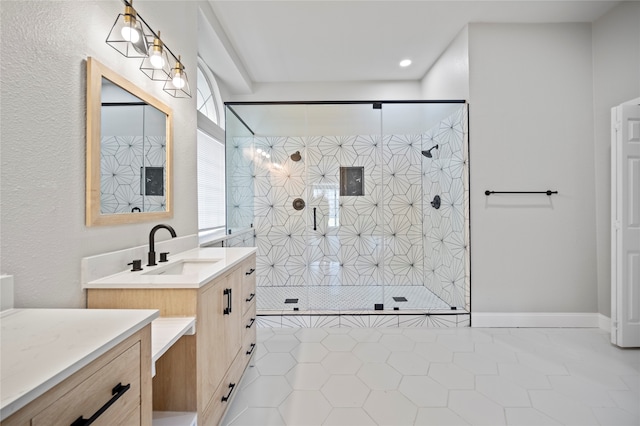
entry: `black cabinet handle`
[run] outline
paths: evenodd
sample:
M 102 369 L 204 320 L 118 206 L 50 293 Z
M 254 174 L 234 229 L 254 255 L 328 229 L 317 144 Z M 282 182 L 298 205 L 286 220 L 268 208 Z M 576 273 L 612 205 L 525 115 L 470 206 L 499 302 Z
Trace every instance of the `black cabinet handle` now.
M 252 268 L 247 272 L 244 274 L 247 275 L 247 276 L 253 274 L 255 272 L 255 268 Z
M 250 346 L 250 351 L 249 349 L 246 353 L 246 355 L 251 355 L 254 350 L 256 346 L 255 342 L 254 344 L 253 342 Z
M 251 293 L 249 297 L 249 298 L 246 299 L 246 302 L 248 302 L 252 301 L 255 296 L 255 293 Z
M 250 322 L 246 325 L 247 330 L 248 329 L 251 328 L 255 321 L 255 318 L 251 318 Z
M 235 383 L 230 383 L 229 386 L 229 391 L 227 395 L 222 397 L 220 402 L 224 402 L 229 400 L 234 389 L 236 385 Z
M 112 405 L 126 392 L 130 389 L 130 383 L 124 386 L 119 382 L 112 390 L 113 397 L 106 403 L 88 419 L 84 419 L 82 415 L 72 423 L 71 426 L 88 426 L 94 422 Z
M 223 314 L 225 315 L 229 315 L 231 312 L 232 301 L 231 300 L 231 289 L 228 288 L 223 290 L 223 295 L 227 296 L 227 305 L 224 310 Z

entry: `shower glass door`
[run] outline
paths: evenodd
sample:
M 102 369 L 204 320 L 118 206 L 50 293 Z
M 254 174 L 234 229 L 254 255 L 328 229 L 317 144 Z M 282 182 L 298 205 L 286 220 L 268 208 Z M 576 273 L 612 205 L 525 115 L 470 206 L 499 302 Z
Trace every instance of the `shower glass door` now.
M 381 201 L 382 170 L 381 157 L 382 147 L 380 131 L 381 119 L 381 110 L 372 108 L 372 104 L 328 104 L 307 106 L 307 135 L 304 153 L 306 176 L 307 205 L 306 212 L 307 271 L 305 283 L 308 297 L 308 308 L 312 310 L 354 311 L 371 310 L 383 303 L 383 211 Z
M 227 105 L 227 233 L 240 236 L 227 241 L 230 246 L 247 243 L 247 229 L 256 238 L 250 242 L 257 246 L 257 309 L 263 311 L 332 311 L 415 310 L 434 312 L 469 309 L 468 202 L 468 154 L 467 112 L 465 103 L 397 102 L 355 103 L 237 104 Z

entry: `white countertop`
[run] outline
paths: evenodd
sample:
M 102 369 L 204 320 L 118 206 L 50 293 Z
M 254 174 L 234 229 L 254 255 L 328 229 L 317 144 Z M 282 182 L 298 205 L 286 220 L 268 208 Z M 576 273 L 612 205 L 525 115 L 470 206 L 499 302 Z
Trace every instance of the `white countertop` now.
M 83 284 L 83 288 L 105 289 L 110 288 L 198 288 L 215 278 L 225 273 L 232 267 L 237 265 L 256 251 L 256 247 L 234 247 L 228 248 L 197 248 L 169 256 L 169 262 L 160 263 L 156 266 L 145 266 L 143 261 L 143 270 L 134 272 L 128 270 Z M 197 273 L 174 275 L 150 275 L 155 271 L 185 260 L 216 260 L 216 262 L 199 269 Z
M 152 335 L 151 339 L 152 347 L 152 376 L 155 376 L 155 363 L 178 339 L 184 335 L 195 335 L 195 323 L 196 321 L 194 317 L 159 317 L 152 322 Z
M 99 357 L 153 321 L 160 313 L 156 310 L 48 309 L 11 309 L 0 313 L 0 356 L 1 360 L 0 373 L 0 422 Z

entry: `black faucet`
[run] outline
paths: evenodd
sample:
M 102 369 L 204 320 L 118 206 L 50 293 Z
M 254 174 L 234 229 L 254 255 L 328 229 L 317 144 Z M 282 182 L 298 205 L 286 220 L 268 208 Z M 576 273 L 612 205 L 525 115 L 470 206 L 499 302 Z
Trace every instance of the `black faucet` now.
M 177 236 L 175 230 L 171 226 L 164 224 L 160 224 L 153 227 L 150 232 L 149 237 L 149 245 L 148 262 L 147 266 L 156 266 L 155 239 L 155 235 L 156 231 L 162 228 L 167 229 L 170 233 L 173 239 Z

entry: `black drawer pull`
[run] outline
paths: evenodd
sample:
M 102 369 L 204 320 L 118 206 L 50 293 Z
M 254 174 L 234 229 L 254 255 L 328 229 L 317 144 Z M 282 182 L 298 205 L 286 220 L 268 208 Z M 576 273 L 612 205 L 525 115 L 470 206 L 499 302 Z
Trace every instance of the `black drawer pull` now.
M 228 288 L 223 290 L 223 295 L 227 296 L 227 305 L 224 309 L 223 314 L 225 315 L 229 315 L 232 311 L 232 289 Z
M 256 344 L 254 343 L 253 342 L 250 346 L 251 349 L 246 352 L 246 355 L 251 355 L 254 350 L 255 350 Z
M 251 318 L 250 322 L 246 325 L 247 330 L 248 329 L 251 328 L 255 321 L 255 318 Z
M 244 274 L 247 275 L 247 276 L 253 274 L 255 272 L 255 268 L 252 268 L 247 272 Z
M 220 402 L 224 402 L 229 400 L 234 389 L 236 385 L 235 383 L 230 383 L 229 386 L 229 391 L 227 395 L 222 397 Z
M 252 301 L 255 296 L 255 293 L 251 293 L 249 297 L 249 298 L 246 299 L 246 302 L 248 302 Z
M 124 386 L 119 382 L 112 390 L 113 397 L 106 403 L 88 419 L 84 419 L 82 415 L 72 423 L 71 426 L 88 426 L 94 422 L 112 405 L 126 392 L 130 389 L 131 385 L 129 384 Z

